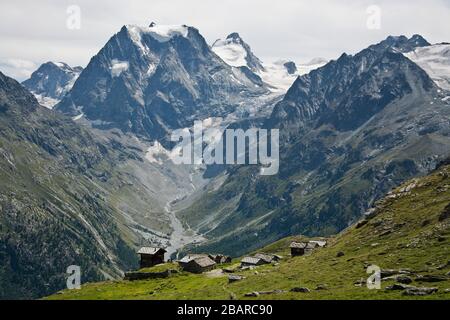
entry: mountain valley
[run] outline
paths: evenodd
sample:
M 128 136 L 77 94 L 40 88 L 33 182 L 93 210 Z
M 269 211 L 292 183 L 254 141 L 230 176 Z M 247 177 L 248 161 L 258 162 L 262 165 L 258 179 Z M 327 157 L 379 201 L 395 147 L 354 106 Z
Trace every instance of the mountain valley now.
M 406 181 L 431 174 L 431 189 L 425 186 L 424 195 L 446 186 L 433 169 L 450 155 L 449 44 L 431 44 L 419 35 L 390 37 L 353 55 L 343 54 L 335 60 L 315 59 L 308 63 L 296 63 L 286 58 L 267 63 L 258 57 L 236 31 L 209 45 L 198 29 L 187 25 L 168 26 L 152 23 L 146 27 L 126 25 L 113 35 L 84 68 L 51 62 L 45 63 L 21 84 L 0 73 L 0 298 L 33 298 L 46 296 L 65 287 L 66 267 L 79 264 L 83 271 L 83 283 L 122 278 L 124 271 L 137 268 L 136 249 L 143 245 L 167 248 L 166 258 L 178 258 L 188 252 L 218 252 L 236 257 L 258 250 L 286 253 L 286 243 L 301 234 L 306 237 L 329 237 L 337 241 L 325 251 L 296 262 L 282 263 L 276 277 L 292 276 L 288 270 L 292 266 L 305 269 L 310 259 L 321 264 L 334 262 L 337 248 L 353 253 L 352 258 L 362 261 L 373 254 L 358 255 L 356 240 L 365 248 L 378 241 L 378 229 L 356 231 L 355 224 L 381 202 L 388 203 L 380 217 L 416 220 L 400 207 L 395 207 L 395 218 L 391 213 L 386 194 Z M 176 165 L 172 159 L 180 146 L 170 138 L 174 130 L 190 131 L 197 120 L 220 136 L 228 128 L 280 129 L 280 171 L 274 176 L 261 176 L 259 165 Z M 101 297 L 117 298 L 109 286 L 125 287 L 124 297 L 133 292 L 125 282 L 108 282 L 105 287 L 90 284 L 78 294 L 64 293 L 61 298 L 91 298 L 99 288 Z M 215 287 L 224 281 L 209 279 L 217 293 L 196 291 L 192 298 L 228 298 L 229 293 Z M 383 239 L 383 247 L 413 239 L 413 227 L 405 234 L 396 234 Z M 261 279 L 253 286 L 236 284 L 238 292 L 268 289 Z M 422 268 L 426 259 L 416 263 L 417 251 L 401 257 L 415 268 Z M 436 228 L 446 237 L 448 224 L 435 222 L 433 210 L 431 232 Z M 157 298 L 184 297 L 182 292 L 163 291 Z M 347 283 L 340 293 L 342 298 L 355 288 Z M 448 243 L 432 243 L 434 254 Z M 441 193 L 435 207 L 440 210 L 445 201 Z M 394 257 L 382 261 L 394 268 Z M 408 195 L 410 202 L 401 206 L 414 207 L 414 200 Z M 204 280 L 188 278 L 196 286 Z M 136 288 L 149 291 L 147 282 Z M 425 217 L 425 209 L 421 207 L 421 219 Z M 352 277 L 361 274 L 353 269 Z

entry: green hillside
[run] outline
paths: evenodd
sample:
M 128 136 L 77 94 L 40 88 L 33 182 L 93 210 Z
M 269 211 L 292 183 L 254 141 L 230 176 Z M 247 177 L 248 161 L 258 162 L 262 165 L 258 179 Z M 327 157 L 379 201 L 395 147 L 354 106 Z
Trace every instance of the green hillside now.
M 288 247 L 292 240 L 298 240 L 302 237 L 291 237 L 280 240 L 258 251 L 278 254 L 284 256 L 279 264 L 266 265 L 244 271 L 237 270 L 233 273 L 241 275 L 246 278 L 232 283 L 228 283 L 228 275 L 217 271 L 199 275 L 195 275 L 184 272 L 175 273 L 168 278 L 137 281 L 113 281 L 83 285 L 81 290 L 65 290 L 47 298 L 50 299 L 307 299 L 450 299 L 450 164 L 445 164 L 426 177 L 411 180 L 390 192 L 385 198 L 378 202 L 366 219 L 348 228 L 336 236 L 328 239 L 328 247 L 314 250 L 311 255 L 291 258 Z M 390 272 L 404 272 L 403 276 L 412 280 L 409 286 L 422 287 L 433 287 L 439 289 L 435 293 L 422 296 L 405 295 L 405 290 L 387 290 L 386 287 L 394 284 L 396 280 L 382 280 L 381 290 L 369 290 L 365 284 L 367 278 L 366 267 L 372 264 L 379 266 L 382 270 L 383 277 Z M 176 264 L 166 264 L 155 267 L 158 271 L 176 268 Z M 291 292 L 291 288 L 308 288 L 311 292 Z M 232 264 L 225 266 L 231 269 L 239 264 L 237 258 Z M 249 297 L 245 295 L 252 292 L 259 292 L 258 297 Z M 365 283 L 360 285 L 361 278 Z

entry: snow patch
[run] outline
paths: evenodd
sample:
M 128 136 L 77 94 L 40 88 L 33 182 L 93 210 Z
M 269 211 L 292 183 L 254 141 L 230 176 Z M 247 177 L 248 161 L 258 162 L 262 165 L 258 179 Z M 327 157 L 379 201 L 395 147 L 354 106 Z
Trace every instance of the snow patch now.
M 116 59 L 114 59 L 110 62 L 112 63 L 110 70 L 111 68 L 111 73 L 113 77 L 117 77 L 120 76 L 121 73 L 129 69 L 129 65 L 127 61 L 120 61 Z
M 145 157 L 148 161 L 152 163 L 156 163 L 162 165 L 163 163 L 162 158 L 161 160 L 161 155 L 165 155 L 167 156 L 170 152 L 162 146 L 160 142 L 156 140 L 155 140 L 152 146 L 148 148 Z
M 278 60 L 274 62 L 270 63 L 263 63 L 264 69 L 266 70 L 257 73 L 265 83 L 269 84 L 272 88 L 271 90 L 274 92 L 286 92 L 292 85 L 298 76 L 302 75 L 307 74 L 311 71 L 320 67 L 326 64 L 326 61 L 322 59 L 318 59 L 306 64 L 296 64 L 297 68 L 297 72 L 293 74 L 289 74 L 284 64 L 289 60 Z
M 404 53 L 405 56 L 414 62 L 427 72 L 431 79 L 441 88 L 446 90 L 450 90 L 450 44 L 437 44 L 432 46 L 422 47 L 418 48 L 411 52 Z
M 188 27 L 184 25 L 154 25 L 147 28 L 149 34 L 156 39 L 161 42 L 165 42 L 176 36 L 178 36 L 187 37 L 188 33 Z
M 183 141 L 179 143 L 171 150 L 166 149 L 159 141 L 155 140 L 152 146 L 148 147 L 145 157 L 149 162 L 158 164 L 162 166 L 165 160 L 169 160 L 175 163 L 174 159 L 178 158 L 183 148 L 183 143 L 190 143 L 190 141 Z M 204 140 L 202 141 L 208 145 L 212 144 L 214 145 L 220 142 L 224 131 L 228 122 L 225 122 L 223 118 L 219 117 L 212 117 L 202 120 L 203 136 L 198 138 Z M 190 128 L 184 128 L 180 130 L 182 130 L 187 134 L 191 133 Z
M 73 117 L 72 120 L 76 121 L 80 119 L 84 116 L 84 113 L 82 113 L 78 115 Z
M 181 144 L 176 145 L 172 150 L 169 150 L 165 149 L 159 141 L 155 140 L 152 146 L 149 147 L 146 152 L 145 157 L 150 163 L 155 163 L 160 165 L 164 165 L 163 164 L 165 160 L 170 160 L 174 162 L 173 160 L 180 155 L 183 145 Z
M 53 62 L 57 67 L 62 68 L 64 69 L 68 67 L 67 64 L 66 64 L 62 62 Z
M 187 37 L 189 31 L 187 26 L 183 25 L 156 25 L 156 24 L 148 27 L 144 27 L 133 25 L 126 25 L 130 35 L 135 43 L 142 47 L 141 39 L 143 34 L 149 35 L 155 39 L 160 42 L 166 42 L 177 36 Z
M 49 109 L 53 109 L 53 108 L 60 100 L 45 96 L 41 95 L 42 94 L 37 94 L 32 91 L 33 94 L 36 98 L 41 106 L 45 107 Z
M 233 43 L 230 39 L 225 40 L 219 40 L 214 43 L 211 49 L 216 54 L 224 61 L 229 65 L 236 67 L 247 66 L 247 60 L 246 62 L 247 53 L 241 44 Z
M 297 68 L 297 72 L 294 74 L 289 74 L 284 64 L 290 60 L 279 60 L 269 63 L 262 63 L 262 70 L 258 70 L 254 73 L 257 75 L 267 84 L 271 87 L 271 91 L 275 93 L 283 93 L 287 91 L 299 75 L 303 75 L 326 64 L 327 60 L 320 58 L 316 58 L 305 64 L 296 64 Z M 235 41 L 231 38 L 226 38 L 228 39 L 215 41 L 211 47 L 212 51 L 220 57 L 224 62 L 233 67 L 240 67 L 245 66 L 251 69 L 247 62 L 247 51 L 241 43 Z M 234 71 L 236 78 L 231 80 L 241 84 L 244 82 L 246 77 L 238 74 L 238 73 L 235 69 Z

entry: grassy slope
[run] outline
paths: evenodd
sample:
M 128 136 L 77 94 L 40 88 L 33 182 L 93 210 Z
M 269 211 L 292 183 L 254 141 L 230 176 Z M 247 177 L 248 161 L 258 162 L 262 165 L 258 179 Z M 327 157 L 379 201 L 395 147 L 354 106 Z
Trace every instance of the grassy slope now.
M 450 293 L 444 293 L 445 289 L 450 288 L 450 280 L 434 283 L 422 283 L 415 280 L 411 285 L 440 288 L 438 292 L 432 295 L 421 297 L 407 297 L 402 295 L 401 291 L 387 291 L 383 289 L 393 281 L 383 281 L 381 290 L 370 290 L 365 287 L 354 286 L 354 282 L 362 278 L 366 279 L 365 264 L 375 264 L 384 269 L 410 268 L 417 274 L 447 274 L 450 269 L 450 264 L 441 270 L 437 270 L 437 266 L 447 263 L 450 257 L 450 217 L 440 222 L 438 218 L 450 201 L 450 166 L 446 165 L 425 178 L 413 180 L 417 185 L 408 193 L 400 193 L 401 188 L 410 185 L 411 180 L 393 191 L 397 198 L 385 198 L 377 204 L 377 215 L 369 219 L 367 224 L 359 228 L 352 226 L 331 239 L 327 248 L 317 250 L 309 256 L 290 258 L 288 248 L 290 241 L 299 237 L 284 238 L 259 251 L 277 253 L 285 257 L 279 265 L 262 266 L 252 271 L 238 272 L 247 278 L 229 285 L 226 276 L 218 277 L 209 277 L 205 275 L 194 275 L 182 272 L 167 279 L 148 280 L 131 282 L 123 281 L 85 284 L 81 290 L 64 291 L 50 297 L 48 299 L 229 299 L 233 296 L 242 299 L 247 292 L 279 289 L 286 290 L 298 286 L 304 286 L 311 289 L 311 293 L 284 293 L 258 296 L 263 299 L 395 299 L 410 298 L 433 299 L 450 299 Z M 327 284 L 328 290 L 314 290 L 318 284 Z M 344 256 L 336 257 L 339 251 L 344 252 Z M 169 263 L 167 268 L 174 268 Z M 158 266 L 158 271 L 165 266 Z

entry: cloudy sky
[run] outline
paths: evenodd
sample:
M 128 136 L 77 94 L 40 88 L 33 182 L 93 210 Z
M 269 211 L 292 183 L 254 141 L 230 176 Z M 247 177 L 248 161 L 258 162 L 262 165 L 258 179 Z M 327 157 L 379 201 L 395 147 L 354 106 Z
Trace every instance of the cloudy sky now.
M 299 63 L 304 63 L 315 57 L 336 58 L 343 52 L 354 53 L 374 42 L 378 42 L 388 35 L 411 35 L 417 33 L 421 34 L 432 43 L 450 41 L 450 0 L 296 0 L 190 0 L 116 0 L 0 0 L 0 71 L 19 80 L 25 79 L 40 64 L 47 61 L 63 61 L 73 65 L 85 66 L 113 34 L 125 24 L 147 25 L 152 21 L 161 24 L 185 24 L 197 27 L 210 44 L 236 30 L 252 48 L 255 54 L 266 62 L 280 58 L 291 59 Z M 67 24 L 69 16 L 67 9 L 74 4 L 80 8 L 80 29 L 68 29 Z

